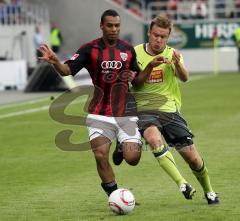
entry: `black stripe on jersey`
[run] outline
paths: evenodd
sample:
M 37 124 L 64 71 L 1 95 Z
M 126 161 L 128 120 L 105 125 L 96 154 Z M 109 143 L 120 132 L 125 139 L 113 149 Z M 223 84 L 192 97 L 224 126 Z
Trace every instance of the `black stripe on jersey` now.
M 99 64 L 98 60 L 100 55 L 99 56 L 99 51 L 98 49 L 93 47 L 91 51 L 91 68 L 92 70 L 90 74 L 94 85 L 95 84 L 97 83 L 97 79 L 96 79 L 98 75 L 99 74 L 95 74 L 98 73 L 98 62 Z M 96 59 L 97 56 L 97 61 Z
M 131 50 L 129 49 L 133 47 L 127 42 L 123 40 L 121 40 L 119 39 L 117 47 L 121 52 L 127 52 L 125 51 L 129 50 Z

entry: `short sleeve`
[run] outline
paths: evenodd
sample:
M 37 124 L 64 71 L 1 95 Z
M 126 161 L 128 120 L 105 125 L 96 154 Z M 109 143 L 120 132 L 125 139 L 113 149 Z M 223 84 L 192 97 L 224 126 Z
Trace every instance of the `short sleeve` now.
M 64 62 L 64 63 L 68 65 L 71 71 L 72 76 L 73 75 L 76 75 L 82 68 L 86 67 L 87 63 L 87 47 L 82 46 L 70 59 Z
M 132 59 L 130 63 L 130 70 L 135 71 L 133 72 L 137 72 L 137 76 L 141 71 L 139 67 L 137 62 L 136 53 L 133 47 L 131 49 L 132 57 Z

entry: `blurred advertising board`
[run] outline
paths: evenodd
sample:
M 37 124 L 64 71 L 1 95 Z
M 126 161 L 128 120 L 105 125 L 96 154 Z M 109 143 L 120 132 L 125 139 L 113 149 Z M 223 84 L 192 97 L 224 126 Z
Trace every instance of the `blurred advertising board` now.
M 199 22 L 195 21 L 197 22 L 178 24 L 174 24 L 168 43 L 168 45 L 177 48 L 191 49 L 206 48 L 212 48 L 214 45 L 214 36 L 217 37 L 217 47 L 235 47 L 234 34 L 235 30 L 240 24 L 240 22 Z M 147 30 L 147 26 L 145 30 Z M 146 37 L 147 40 L 147 36 Z
M 218 47 L 235 47 L 234 34 L 236 29 L 240 24 L 236 22 L 215 22 L 209 23 L 200 23 L 184 24 L 180 24 L 174 25 L 174 27 L 168 43 L 171 46 L 177 48 L 209 48 L 213 47 L 214 43 L 214 37 L 216 37 Z

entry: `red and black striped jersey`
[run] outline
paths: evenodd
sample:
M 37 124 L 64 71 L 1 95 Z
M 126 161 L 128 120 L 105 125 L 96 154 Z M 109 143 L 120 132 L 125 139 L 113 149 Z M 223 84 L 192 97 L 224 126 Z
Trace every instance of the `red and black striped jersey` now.
M 88 113 L 109 116 L 125 116 L 127 107 L 130 101 L 131 105 L 134 101 L 127 99 L 131 96 L 129 91 L 128 78 L 129 71 L 133 71 L 138 74 L 140 71 L 136 59 L 136 54 L 133 47 L 126 42 L 119 39 L 114 47 L 107 47 L 102 38 L 98 38 L 80 47 L 73 57 L 64 63 L 69 65 L 72 75 L 77 74 L 82 68 L 86 68 L 91 76 L 94 87 L 94 94 L 92 99 L 88 108 Z

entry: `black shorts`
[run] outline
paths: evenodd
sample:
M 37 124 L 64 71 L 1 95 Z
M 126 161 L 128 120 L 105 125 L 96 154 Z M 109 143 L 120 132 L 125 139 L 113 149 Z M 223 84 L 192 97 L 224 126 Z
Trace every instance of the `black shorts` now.
M 138 113 L 139 121 L 138 120 L 138 125 L 140 132 L 142 136 L 145 129 L 149 127 L 154 125 L 155 126 L 159 129 L 168 145 L 177 149 L 180 148 L 193 144 L 193 140 L 192 139 L 194 136 L 189 129 L 187 125 L 187 123 L 183 118 L 179 112 L 171 113 L 162 112 L 158 111 L 160 112 L 142 112 Z

